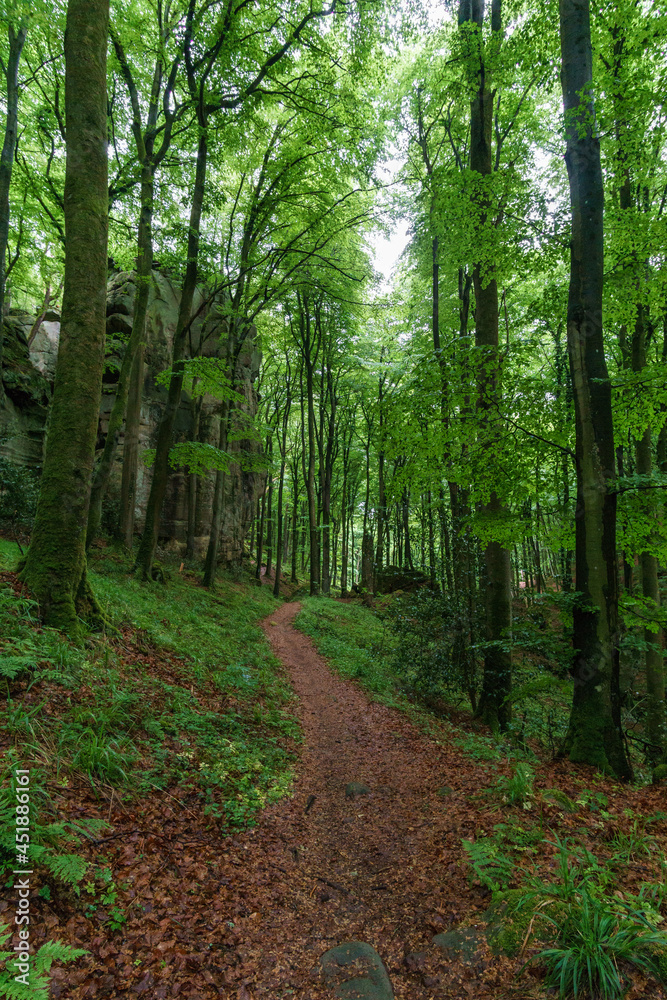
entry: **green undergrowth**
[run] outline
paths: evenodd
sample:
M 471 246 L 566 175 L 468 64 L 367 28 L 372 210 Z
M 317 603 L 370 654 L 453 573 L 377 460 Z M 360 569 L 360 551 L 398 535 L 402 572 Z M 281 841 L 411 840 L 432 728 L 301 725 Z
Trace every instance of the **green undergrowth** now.
M 31 768 L 32 860 L 41 867 L 45 886 L 79 885 L 88 868 L 72 862 L 58 868 L 58 857 L 75 857 L 77 843 L 105 833 L 60 823 L 52 803 L 60 797 L 60 815 L 80 793 L 101 803 L 115 796 L 128 810 L 147 800 L 177 801 L 204 814 L 206 822 L 223 832 L 252 825 L 259 808 L 289 792 L 295 744 L 301 737 L 292 710 L 292 694 L 278 660 L 272 654 L 258 623 L 278 604 L 266 588 L 257 588 L 250 580 L 222 578 L 212 594 L 173 567 L 168 584 L 140 584 L 131 574 L 128 560 L 108 548 L 90 564 L 90 583 L 114 630 L 107 635 L 91 634 L 80 646 L 71 643 L 54 630 L 41 627 L 34 602 L 0 581 L 0 730 L 2 734 L 3 768 L 0 806 L 0 866 L 12 863 L 12 771 L 16 766 Z M 15 544 L 0 540 L 0 570 L 12 570 L 18 554 Z M 100 873 L 89 875 L 94 886 Z
M 523 968 L 532 963 L 540 964 L 546 973 L 546 983 L 563 999 L 573 997 L 619 1000 L 625 995 L 633 969 L 655 981 L 667 982 L 667 935 L 664 930 L 667 895 L 664 882 L 665 864 L 656 840 L 643 823 L 641 834 L 635 837 L 629 851 L 627 838 L 611 839 L 602 851 L 594 852 L 573 838 L 560 838 L 554 831 L 544 831 L 540 823 L 496 824 L 492 835 L 464 842 L 472 880 L 477 880 L 492 892 L 492 902 L 485 915 L 487 939 L 494 953 L 527 958 Z M 644 866 L 644 878 L 637 881 L 632 859 L 636 850 L 653 863 Z M 548 875 L 537 862 L 546 855 L 550 859 Z
M 297 628 L 313 639 L 319 652 L 342 677 L 356 680 L 377 700 L 385 704 L 403 707 L 405 702 L 398 679 L 390 668 L 390 659 L 395 643 L 385 624 L 369 609 L 358 602 L 347 604 L 324 598 L 305 598 L 295 624 Z
M 437 739 L 445 735 L 473 759 L 498 764 L 508 760 L 533 759 L 535 754 L 512 738 L 504 738 L 466 730 L 454 725 L 449 717 L 447 702 L 439 701 L 436 705 L 415 691 L 410 679 L 396 669 L 397 638 L 387 624 L 387 619 L 358 602 L 346 603 L 324 598 L 315 597 L 302 599 L 302 608 L 295 622 L 296 627 L 313 639 L 320 654 L 326 657 L 333 669 L 343 677 L 356 680 L 375 701 L 403 710 L 422 730 L 427 731 Z
M 491 896 L 485 917 L 487 941 L 494 953 L 517 959 L 517 969 L 536 963 L 542 970 L 546 984 L 561 1000 L 622 1000 L 632 978 L 641 975 L 650 982 L 667 981 L 667 897 L 663 812 L 647 817 L 610 803 L 609 795 L 618 794 L 621 786 L 589 776 L 589 789 L 570 774 L 567 790 L 540 787 L 541 757 L 548 756 L 567 718 L 567 683 L 540 671 L 540 665 L 518 656 L 514 698 L 518 725 L 504 738 L 471 729 L 454 704 L 418 696 L 389 616 L 356 602 L 348 604 L 320 598 L 306 598 L 295 624 L 311 638 L 336 672 L 359 683 L 372 698 L 402 710 L 435 740 L 454 745 L 485 771 L 488 780 L 469 797 L 470 808 L 502 817 L 462 843 L 462 863 L 472 887 Z

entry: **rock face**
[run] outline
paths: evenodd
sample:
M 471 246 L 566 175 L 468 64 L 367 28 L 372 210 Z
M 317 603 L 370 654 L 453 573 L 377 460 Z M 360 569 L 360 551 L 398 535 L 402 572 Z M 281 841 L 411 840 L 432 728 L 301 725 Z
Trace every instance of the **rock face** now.
M 4 321 L 5 365 L 3 373 L 6 395 L 0 414 L 0 454 L 18 464 L 37 469 L 41 466 L 47 416 L 55 370 L 60 327 L 58 315 L 48 312 L 28 352 L 28 337 L 34 318 L 24 314 L 11 315 Z M 146 325 L 145 375 L 139 444 L 140 462 L 137 489 L 136 526 L 141 531 L 152 472 L 141 460 L 141 455 L 155 446 L 158 425 L 168 388 L 156 380 L 169 367 L 180 299 L 179 287 L 161 270 L 153 270 Z M 241 558 L 244 540 L 265 475 L 257 468 L 260 445 L 251 439 L 232 440 L 228 449 L 239 456 L 225 477 L 225 504 L 220 547 L 220 563 L 234 563 Z M 97 448 L 103 448 L 123 353 L 131 328 L 136 286 L 134 273 L 118 272 L 109 280 L 107 310 L 107 366 L 104 375 Z M 205 302 L 206 291 L 198 288 L 193 311 L 202 310 L 191 326 L 186 354 L 190 357 L 224 357 L 226 329 L 223 301 Z M 195 399 L 184 391 L 175 426 L 175 443 L 192 440 L 196 406 L 200 406 L 198 441 L 218 446 L 221 404 L 211 393 Z M 188 516 L 188 475 L 183 468 L 174 470 L 169 483 L 160 530 L 160 540 L 185 547 Z M 259 371 L 260 355 L 252 336 L 248 338 L 236 364 L 236 387 L 240 397 L 236 410 L 238 423 L 256 414 L 258 398 L 254 385 Z M 198 476 L 195 530 L 198 554 L 205 552 L 210 526 L 214 473 Z M 112 515 L 119 502 L 123 439 L 121 435 L 106 507 Z
M 42 467 L 44 435 L 53 382 L 34 363 L 28 348 L 28 340 L 34 318 L 23 312 L 12 312 L 3 325 L 3 381 L 5 393 L 0 405 L 0 455 L 17 465 L 37 470 Z
M 377 594 L 390 594 L 398 591 L 409 592 L 416 590 L 422 587 L 431 585 L 428 577 L 417 571 L 404 569 L 394 566 L 387 566 L 377 572 L 375 589 Z

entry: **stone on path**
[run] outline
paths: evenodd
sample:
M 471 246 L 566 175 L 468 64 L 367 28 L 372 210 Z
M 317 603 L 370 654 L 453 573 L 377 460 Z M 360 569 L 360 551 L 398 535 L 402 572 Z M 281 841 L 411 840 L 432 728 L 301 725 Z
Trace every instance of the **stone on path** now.
M 336 946 L 325 953 L 320 959 L 320 963 L 326 984 L 340 1000 L 393 1000 L 394 995 L 387 973 L 380 957 L 373 947 L 364 942 L 354 941 Z
M 370 794 L 370 789 L 365 784 L 354 781 L 347 784 L 345 788 L 345 794 L 346 798 L 354 798 L 359 795 L 366 795 Z
M 482 949 L 486 939 L 484 931 L 470 927 L 460 927 L 457 929 L 436 935 L 432 938 L 432 943 L 440 948 L 445 958 L 451 961 L 458 961 L 465 965 L 473 965 L 480 959 Z

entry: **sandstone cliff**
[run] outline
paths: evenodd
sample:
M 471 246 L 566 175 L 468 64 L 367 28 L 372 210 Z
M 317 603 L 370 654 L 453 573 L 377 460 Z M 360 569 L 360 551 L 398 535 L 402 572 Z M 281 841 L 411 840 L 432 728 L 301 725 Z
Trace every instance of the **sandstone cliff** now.
M 5 364 L 3 375 L 5 398 L 0 410 L 0 453 L 14 463 L 40 469 L 59 338 L 59 319 L 56 313 L 48 313 L 28 350 L 28 337 L 35 318 L 23 313 L 12 313 L 4 322 Z M 158 375 L 169 367 L 180 296 L 179 289 L 167 274 L 155 269 L 150 293 L 146 329 L 146 361 L 140 437 L 140 453 L 154 446 L 161 409 L 166 396 L 166 388 L 155 381 Z M 265 476 L 258 467 L 259 443 L 248 438 L 231 442 L 229 450 L 239 455 L 226 477 L 226 500 L 220 548 L 220 562 L 229 564 L 240 560 L 244 541 Z M 131 329 L 135 289 L 134 273 L 116 272 L 109 281 L 107 312 L 107 360 L 100 413 L 98 448 L 103 447 L 124 345 Z M 188 356 L 223 357 L 225 332 L 224 302 L 216 301 L 205 305 L 189 333 Z M 183 469 L 175 469 L 170 479 L 160 532 L 161 541 L 184 547 L 187 532 L 188 476 Z M 258 398 L 254 385 L 259 371 L 260 356 L 253 339 L 249 338 L 235 365 L 239 416 L 254 417 Z M 198 554 L 205 550 L 210 525 L 213 475 L 200 476 L 195 520 Z M 217 446 L 221 403 L 209 394 L 202 397 L 198 441 Z M 185 392 L 176 422 L 175 441 L 191 440 L 194 423 L 194 401 Z M 141 462 L 137 492 L 137 529 L 141 530 L 152 471 Z M 110 517 L 119 501 L 120 469 L 123 442 L 121 436 L 111 488 L 105 505 Z M 199 289 L 194 303 L 197 311 L 204 301 L 204 291 Z

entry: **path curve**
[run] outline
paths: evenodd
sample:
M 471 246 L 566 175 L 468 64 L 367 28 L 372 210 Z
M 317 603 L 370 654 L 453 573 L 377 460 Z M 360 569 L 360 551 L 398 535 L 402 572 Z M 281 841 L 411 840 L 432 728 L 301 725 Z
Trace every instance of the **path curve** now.
M 461 769 L 462 752 L 444 748 L 412 725 L 402 713 L 370 701 L 356 684 L 334 675 L 309 638 L 293 628 L 300 604 L 282 604 L 262 625 L 272 649 L 287 669 L 296 695 L 304 739 L 293 797 L 265 811 L 262 826 L 249 835 L 244 850 L 252 850 L 254 839 L 264 845 L 266 869 L 277 905 L 270 913 L 250 915 L 259 920 L 257 940 L 263 943 L 262 961 L 237 997 L 291 997 L 306 1000 L 330 996 L 317 977 L 318 958 L 330 947 L 357 938 L 375 946 L 388 970 L 397 1000 L 424 1000 L 485 995 L 479 981 L 480 970 L 449 967 L 430 945 L 431 937 L 485 906 L 468 888 L 461 859 L 461 837 L 474 835 L 474 822 L 464 800 L 481 786 L 475 765 Z M 351 781 L 365 784 L 371 794 L 346 797 L 345 788 Z M 242 954 L 246 970 L 258 952 L 251 949 Z M 444 785 L 452 790 L 445 798 L 439 793 Z M 473 976 L 477 981 L 474 994 L 470 992 Z

